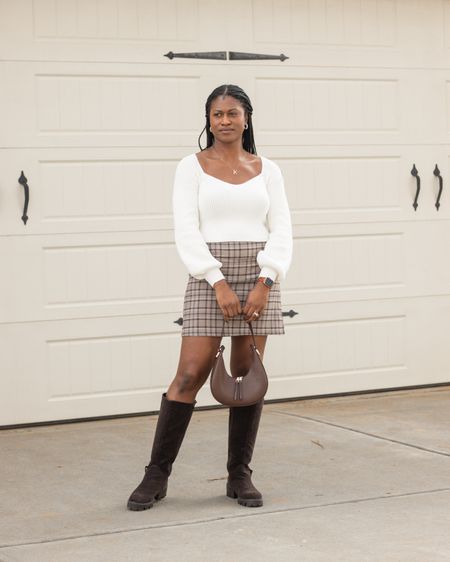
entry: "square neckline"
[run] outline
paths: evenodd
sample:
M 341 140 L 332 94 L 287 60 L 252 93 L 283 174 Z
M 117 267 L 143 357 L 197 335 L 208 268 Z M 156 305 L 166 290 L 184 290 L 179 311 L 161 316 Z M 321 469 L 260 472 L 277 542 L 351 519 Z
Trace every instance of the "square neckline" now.
M 246 184 L 253 180 L 262 176 L 264 167 L 264 160 L 262 156 L 260 156 L 261 164 L 261 171 L 256 175 L 250 178 L 244 182 L 235 184 L 231 182 L 228 182 L 210 174 L 204 171 L 196 153 L 193 154 L 193 155 L 201 171 L 204 175 L 221 182 L 235 187 L 241 186 Z

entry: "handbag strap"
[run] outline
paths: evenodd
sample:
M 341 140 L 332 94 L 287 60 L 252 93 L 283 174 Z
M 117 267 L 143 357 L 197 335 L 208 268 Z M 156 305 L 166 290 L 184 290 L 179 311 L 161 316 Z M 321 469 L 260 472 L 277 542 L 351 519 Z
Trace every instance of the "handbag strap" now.
M 256 344 L 256 342 L 253 329 L 252 324 L 251 322 L 248 322 L 248 326 L 250 330 L 253 343 L 255 350 L 257 349 Z

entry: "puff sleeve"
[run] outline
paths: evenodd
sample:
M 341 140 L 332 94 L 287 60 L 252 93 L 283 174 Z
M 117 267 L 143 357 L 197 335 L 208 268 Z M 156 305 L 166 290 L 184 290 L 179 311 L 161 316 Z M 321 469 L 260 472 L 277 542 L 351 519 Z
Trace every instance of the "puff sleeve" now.
M 267 176 L 266 184 L 270 202 L 270 206 L 267 216 L 267 224 L 269 232 L 269 236 L 264 248 L 258 253 L 257 260 L 261 269 L 260 276 L 274 279 L 283 280 L 291 264 L 293 247 L 291 218 L 287 198 L 285 192 L 283 176 L 278 165 L 270 160 L 270 170 Z
M 175 239 L 177 250 L 182 261 L 191 275 L 197 279 L 205 279 L 211 286 L 225 277 L 221 271 L 222 263 L 213 257 L 200 231 L 198 203 L 199 171 L 193 160 L 197 156 L 191 155 L 184 158 L 178 163 L 175 174 L 172 199 L 173 209 Z

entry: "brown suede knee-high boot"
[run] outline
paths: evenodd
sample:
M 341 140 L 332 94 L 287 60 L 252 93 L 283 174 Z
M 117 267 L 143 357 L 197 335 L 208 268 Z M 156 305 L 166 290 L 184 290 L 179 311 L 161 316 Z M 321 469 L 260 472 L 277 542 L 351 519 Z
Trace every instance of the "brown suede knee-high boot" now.
M 145 474 L 143 480 L 130 496 L 127 506 L 130 510 L 137 511 L 144 510 L 152 507 L 155 501 L 162 499 L 166 496 L 168 478 L 171 473 L 173 463 L 178 453 L 192 415 L 195 403 L 191 404 L 168 400 L 165 393 L 163 394 L 149 465 L 145 467 Z
M 229 409 L 229 433 L 228 456 L 227 468 L 228 472 L 227 489 L 227 496 L 233 498 L 237 499 L 239 504 L 249 507 L 258 507 L 263 505 L 263 501 L 261 493 L 256 489 L 252 483 L 251 478 L 252 471 L 249 466 L 252 458 L 255 443 L 264 401 L 263 400 L 251 406 L 235 407 Z

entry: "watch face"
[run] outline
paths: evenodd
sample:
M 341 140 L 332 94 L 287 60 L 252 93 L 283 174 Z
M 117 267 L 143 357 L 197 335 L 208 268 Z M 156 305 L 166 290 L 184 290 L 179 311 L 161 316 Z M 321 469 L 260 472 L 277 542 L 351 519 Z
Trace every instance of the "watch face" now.
M 274 282 L 271 278 L 267 277 L 266 277 L 264 281 L 264 284 L 268 287 L 273 287 L 271 286 L 275 283 Z

